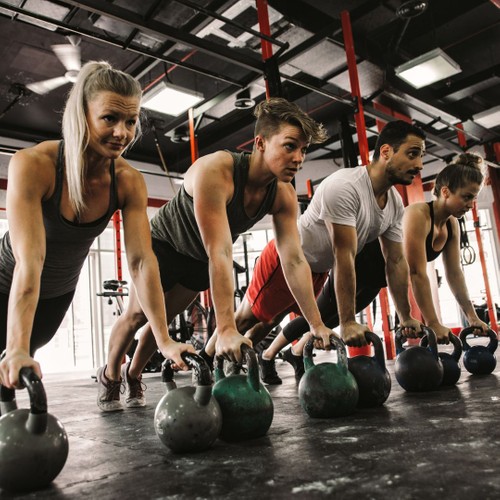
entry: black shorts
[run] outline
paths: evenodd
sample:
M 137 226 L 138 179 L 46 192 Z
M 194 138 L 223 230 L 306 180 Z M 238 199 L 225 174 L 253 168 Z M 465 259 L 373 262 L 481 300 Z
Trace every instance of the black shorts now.
M 203 291 L 208 289 L 210 285 L 209 277 L 208 262 L 203 262 L 188 256 L 181 254 L 174 249 L 169 243 L 153 238 L 152 241 L 152 246 L 158 260 L 163 291 L 166 292 L 173 288 L 177 283 L 190 290 L 197 291 Z
M 75 291 L 72 291 L 61 296 L 48 299 L 40 299 L 36 309 L 30 342 L 30 351 L 32 355 L 41 347 L 47 344 L 54 336 L 63 320 L 66 313 L 72 302 Z M 0 333 L 0 353 L 5 349 L 6 345 L 7 325 L 8 295 L 0 293 Z

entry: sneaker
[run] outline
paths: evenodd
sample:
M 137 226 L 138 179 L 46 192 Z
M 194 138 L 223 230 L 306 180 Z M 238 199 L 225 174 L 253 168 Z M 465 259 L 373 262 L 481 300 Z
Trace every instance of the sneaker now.
M 282 352 L 282 359 L 287 362 L 291 364 L 294 369 L 296 381 L 300 381 L 305 372 L 303 356 L 293 354 L 292 349 L 290 348 Z
M 98 384 L 98 395 L 97 404 L 100 409 L 105 412 L 122 411 L 123 407 L 120 401 L 120 395 L 122 392 L 122 381 L 117 381 L 109 380 L 105 375 L 106 364 L 104 367 L 100 367 L 97 371 L 96 380 Z
M 121 372 L 121 376 L 125 386 L 125 403 L 128 408 L 137 408 L 146 406 L 146 400 L 144 394 L 144 392 L 147 387 L 142 381 L 142 374 L 137 379 L 133 379 L 129 377 L 128 372 L 130 364 L 130 361 L 122 365 Z
M 258 361 L 260 370 L 261 378 L 263 382 L 269 385 L 278 385 L 282 384 L 282 379 L 278 376 L 275 365 L 275 359 L 267 360 L 262 357 L 262 351 L 258 355 Z

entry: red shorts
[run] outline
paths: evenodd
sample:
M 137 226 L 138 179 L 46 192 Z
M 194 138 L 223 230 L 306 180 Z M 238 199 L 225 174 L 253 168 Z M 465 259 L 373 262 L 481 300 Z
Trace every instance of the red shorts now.
M 301 311 L 287 285 L 283 272 L 279 257 L 273 239 L 265 247 L 257 261 L 253 273 L 251 281 L 246 292 L 246 298 L 251 306 L 253 315 L 260 321 L 268 323 L 272 321 L 275 317 L 283 313 L 287 314 L 291 312 L 301 315 Z M 314 293 L 317 298 L 329 273 L 312 273 Z

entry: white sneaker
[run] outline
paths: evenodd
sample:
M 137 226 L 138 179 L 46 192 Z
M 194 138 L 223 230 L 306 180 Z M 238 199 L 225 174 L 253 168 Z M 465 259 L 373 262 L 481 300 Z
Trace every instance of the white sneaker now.
M 125 386 L 125 405 L 130 408 L 137 408 L 146 406 L 146 401 L 144 393 L 147 387 L 142 381 L 142 374 L 138 379 L 133 379 L 128 376 L 128 373 L 130 362 L 126 362 L 128 363 L 122 365 L 121 372 L 121 376 Z

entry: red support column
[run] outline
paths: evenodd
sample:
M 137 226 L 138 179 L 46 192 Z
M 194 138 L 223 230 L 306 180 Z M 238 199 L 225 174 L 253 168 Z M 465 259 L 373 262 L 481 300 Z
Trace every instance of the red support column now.
M 358 138 L 358 144 L 361 160 L 363 165 L 369 164 L 369 152 L 363 108 L 362 98 L 360 90 L 356 59 L 349 12 L 345 10 L 341 12 L 341 20 L 344 39 L 344 43 L 347 60 L 349 76 L 351 88 L 351 95 L 356 102 L 355 119 Z
M 369 165 L 369 151 L 363 107 L 358 75 L 357 70 L 357 66 L 349 12 L 345 10 L 341 12 L 341 19 L 347 63 L 351 89 L 351 95 L 356 104 L 355 114 L 354 112 L 358 141 L 358 145 L 361 161 L 364 166 Z M 348 352 L 351 357 L 359 355 L 371 355 L 371 345 L 359 348 L 353 347 L 348 347 Z M 371 321 L 371 312 L 365 310 L 365 313 Z
M 260 32 L 264 35 L 270 36 L 271 34 L 269 21 L 268 4 L 267 0 L 256 0 L 256 4 L 259 26 Z M 268 40 L 261 39 L 261 43 L 262 57 L 263 61 L 266 61 L 273 56 L 272 45 Z M 271 96 L 269 85 L 267 78 L 265 79 L 266 89 L 266 97 L 268 100 Z
M 189 128 L 190 136 L 191 160 L 193 164 L 197 160 L 199 155 L 198 150 L 198 145 L 194 121 L 194 111 L 192 107 L 188 111 Z
M 122 266 L 121 253 L 122 255 L 121 246 L 121 214 L 118 209 L 113 215 L 112 219 L 115 238 L 115 256 L 116 276 L 117 280 L 122 280 Z
M 496 319 L 496 311 L 493 303 L 492 298 L 487 271 L 486 263 L 484 255 L 484 250 L 482 242 L 479 219 L 476 205 L 475 202 L 472 211 L 475 231 L 479 252 L 480 260 L 485 288 L 486 294 L 486 300 L 488 308 L 491 329 L 495 331 L 498 335 L 498 325 Z

